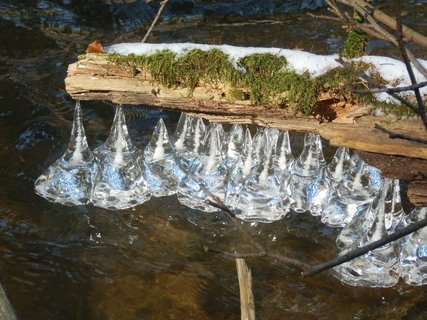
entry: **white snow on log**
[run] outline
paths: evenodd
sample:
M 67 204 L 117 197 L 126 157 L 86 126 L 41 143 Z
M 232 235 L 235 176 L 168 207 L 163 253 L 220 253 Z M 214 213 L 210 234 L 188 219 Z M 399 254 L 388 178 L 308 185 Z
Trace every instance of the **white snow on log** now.
M 275 55 L 285 57 L 288 62 L 289 67 L 299 73 L 307 71 L 313 76 L 317 76 L 322 74 L 333 68 L 341 66 L 336 60 L 339 55 L 317 55 L 302 51 L 277 48 L 249 47 L 240 47 L 228 45 L 212 45 L 188 43 L 155 44 L 143 43 L 122 43 L 106 47 L 106 53 L 115 53 L 125 55 L 131 54 L 142 55 L 149 55 L 155 53 L 156 51 L 169 50 L 175 53 L 179 56 L 184 55 L 189 51 L 193 49 L 198 49 L 206 51 L 216 48 L 222 51 L 230 57 L 230 60 L 235 66 L 240 58 L 250 55 L 255 54 L 269 53 Z
M 198 49 L 206 51 L 216 48 L 222 51 L 229 56 L 231 62 L 237 67 L 237 61 L 243 57 L 254 54 L 268 53 L 286 58 L 289 68 L 301 74 L 306 72 L 315 77 L 341 65 L 338 61 L 339 56 L 337 54 L 331 55 L 318 55 L 298 50 L 294 50 L 278 48 L 252 47 L 240 47 L 228 45 L 214 45 L 187 43 L 163 43 L 159 44 L 141 43 L 121 43 L 106 47 L 106 52 L 110 54 L 115 53 L 125 55 L 131 54 L 142 55 L 149 55 L 161 50 L 169 50 L 180 56 L 185 54 L 192 49 Z M 375 68 L 370 70 L 371 73 L 375 71 L 388 82 L 387 86 L 392 87 L 407 86 L 411 85 L 408 73 L 403 62 L 389 57 L 379 56 L 364 56 L 353 61 L 362 61 L 372 64 Z M 384 101 L 398 103 L 397 101 L 385 93 L 376 94 L 376 98 L 380 101 Z M 418 82 L 427 80 L 414 67 L 414 72 Z M 427 69 L 427 61 L 419 59 L 418 61 Z M 420 89 L 423 95 L 427 95 L 427 86 Z M 411 90 L 405 94 L 413 94 Z

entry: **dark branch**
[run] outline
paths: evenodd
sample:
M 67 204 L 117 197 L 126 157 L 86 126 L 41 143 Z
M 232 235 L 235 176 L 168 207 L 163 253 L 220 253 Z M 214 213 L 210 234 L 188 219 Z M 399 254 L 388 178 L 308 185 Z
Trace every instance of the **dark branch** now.
M 218 202 L 218 199 L 213 199 L 216 201 L 213 201 L 208 199 L 204 201 L 207 204 L 217 208 L 223 211 L 228 214 L 232 219 L 236 218 L 234 211 L 227 207 L 222 201 Z M 217 198 L 215 195 L 213 196 L 216 198 Z
M 427 81 L 423 81 L 425 82 L 420 82 L 416 84 L 408 86 L 399 87 L 393 88 L 386 88 L 388 87 L 380 88 L 376 88 L 361 90 L 352 90 L 352 92 L 357 93 L 379 93 L 383 92 L 390 93 L 395 93 L 408 91 L 413 90 L 416 88 L 421 88 L 427 86 Z
M 401 7 L 400 0 L 395 0 L 396 12 L 396 29 L 398 44 L 399 49 L 409 75 L 412 85 L 417 83 L 410 61 L 408 56 L 407 49 L 405 46 L 403 38 L 403 32 L 401 18 Z M 414 91 L 416 98 L 418 106 L 418 114 L 423 122 L 423 123 L 427 131 L 427 120 L 425 108 L 423 99 L 420 92 L 419 88 L 415 88 Z
M 418 143 L 427 144 L 427 140 L 416 138 L 403 134 L 396 133 L 389 130 L 385 128 L 378 124 L 375 124 L 375 128 L 389 135 L 389 138 L 394 139 L 402 139 L 416 142 Z
M 373 250 L 389 243 L 397 240 L 405 236 L 422 228 L 427 226 L 427 218 L 419 221 L 411 224 L 408 226 L 390 235 L 386 236 L 379 240 L 371 243 L 363 247 L 358 248 L 343 255 L 329 261 L 325 263 L 314 266 L 308 269 L 301 274 L 304 276 L 312 276 L 351 260 L 363 255 Z

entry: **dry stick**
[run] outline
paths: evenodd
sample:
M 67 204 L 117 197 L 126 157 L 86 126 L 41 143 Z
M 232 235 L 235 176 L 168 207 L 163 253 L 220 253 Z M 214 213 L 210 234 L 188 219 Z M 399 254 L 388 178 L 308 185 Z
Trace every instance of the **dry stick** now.
M 161 14 L 164 8 L 168 2 L 170 0 L 165 0 L 161 2 L 157 14 L 141 42 L 143 43 L 146 42 L 146 41 L 151 33 L 155 25 L 160 17 Z
M 2 285 L 0 282 L 0 319 L 5 320 L 16 320 L 18 319 L 13 307 L 8 298 L 5 291 L 4 290 Z
M 340 20 L 340 18 L 326 15 L 320 15 L 314 14 L 310 12 L 307 12 L 307 15 L 313 18 L 321 19 L 326 20 L 330 20 L 339 22 Z
M 407 135 L 394 132 L 387 129 L 376 123 L 374 127 L 379 130 L 383 132 L 388 134 L 390 139 L 403 139 L 420 143 L 425 144 L 427 144 L 427 140 L 418 138 L 415 138 Z
M 312 276 L 346 262 L 356 258 L 382 246 L 399 239 L 405 236 L 422 228 L 427 226 L 427 218 L 426 218 L 414 223 L 413 223 L 406 227 L 390 235 L 388 235 L 363 247 L 358 248 L 343 255 L 324 263 L 314 266 L 307 270 L 301 273 L 304 276 Z
M 241 320 L 255 320 L 255 307 L 253 294 L 252 287 L 252 282 L 251 271 L 243 258 L 236 258 L 236 265 L 238 276 L 240 294 L 241 316 Z

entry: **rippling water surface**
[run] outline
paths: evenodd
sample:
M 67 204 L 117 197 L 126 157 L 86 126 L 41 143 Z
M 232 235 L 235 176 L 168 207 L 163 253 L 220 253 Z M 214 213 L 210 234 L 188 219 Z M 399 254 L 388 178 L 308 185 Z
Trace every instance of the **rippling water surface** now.
M 62 153 L 69 136 L 74 103 L 65 92 L 63 81 L 67 68 L 93 39 L 101 39 L 104 44 L 141 39 L 156 10 L 156 1 L 148 5 L 143 0 L 111 1 L 85 1 L 81 0 L 29 1 L 2 0 L 0 7 L 0 278 L 21 319 L 239 319 L 238 285 L 234 261 L 203 250 L 206 246 L 223 250 L 250 253 L 255 249 L 242 240 L 241 234 L 222 213 L 206 214 L 181 206 L 175 198 L 154 199 L 131 210 L 109 211 L 91 207 L 66 207 L 48 202 L 33 193 L 33 183 L 40 173 Z M 152 41 L 218 43 L 299 48 L 315 52 L 332 53 L 340 50 L 344 34 L 338 26 L 309 17 L 299 10 L 299 1 L 189 1 L 172 1 L 165 13 L 168 19 L 158 26 L 152 36 Z M 247 261 L 252 269 L 257 315 L 262 319 L 419 319 L 426 318 L 426 290 L 400 284 L 392 289 L 367 289 L 345 286 L 327 273 L 303 280 L 296 271 L 271 260 L 250 257 Z M 306 214 L 294 215 L 268 225 L 244 225 L 254 239 L 273 251 L 314 264 L 334 256 L 338 253 L 334 242 L 336 231 L 322 225 L 318 219 Z M 169 129 L 174 129 L 179 115 L 139 106 L 126 109 L 130 133 L 135 143 L 141 147 L 145 145 L 159 117 L 163 116 Z M 105 140 L 113 117 L 113 108 L 108 102 L 82 102 L 86 130 L 91 147 L 96 147 Z M 427 34 L 425 1 L 406 1 L 406 23 Z M 374 52 L 386 52 L 391 48 L 377 40 L 370 48 Z M 297 151 L 302 149 L 297 140 L 294 144 Z M 326 14 L 325 9 L 319 9 L 315 13 Z M 386 2 L 378 2 L 387 10 Z

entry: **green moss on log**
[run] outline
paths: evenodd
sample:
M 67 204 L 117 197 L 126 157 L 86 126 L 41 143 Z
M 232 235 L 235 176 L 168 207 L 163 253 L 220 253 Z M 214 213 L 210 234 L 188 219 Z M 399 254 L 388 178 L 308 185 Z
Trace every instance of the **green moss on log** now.
M 248 100 L 254 105 L 288 106 L 296 113 L 300 112 L 308 116 L 315 113 L 320 94 L 328 92 L 343 100 L 351 100 L 357 103 L 364 103 L 377 104 L 372 94 L 354 94 L 352 89 L 367 88 L 358 75 L 370 68 L 368 64 L 361 62 L 349 64 L 348 66 L 335 68 L 318 77 L 312 77 L 307 73 L 299 74 L 289 68 L 285 57 L 266 53 L 249 55 L 244 57 L 237 61 L 237 66 L 233 65 L 227 54 L 218 49 L 213 49 L 206 51 L 198 49 L 189 50 L 185 55 L 178 56 L 170 50 L 158 51 L 149 55 L 125 55 L 112 54 L 106 55 L 109 62 L 129 70 L 136 76 L 148 72 L 154 81 L 170 88 L 187 88 L 190 97 L 197 86 L 209 86 L 226 91 L 226 98 L 232 101 L 240 100 L 241 101 Z M 388 110 L 392 109 L 388 105 Z

